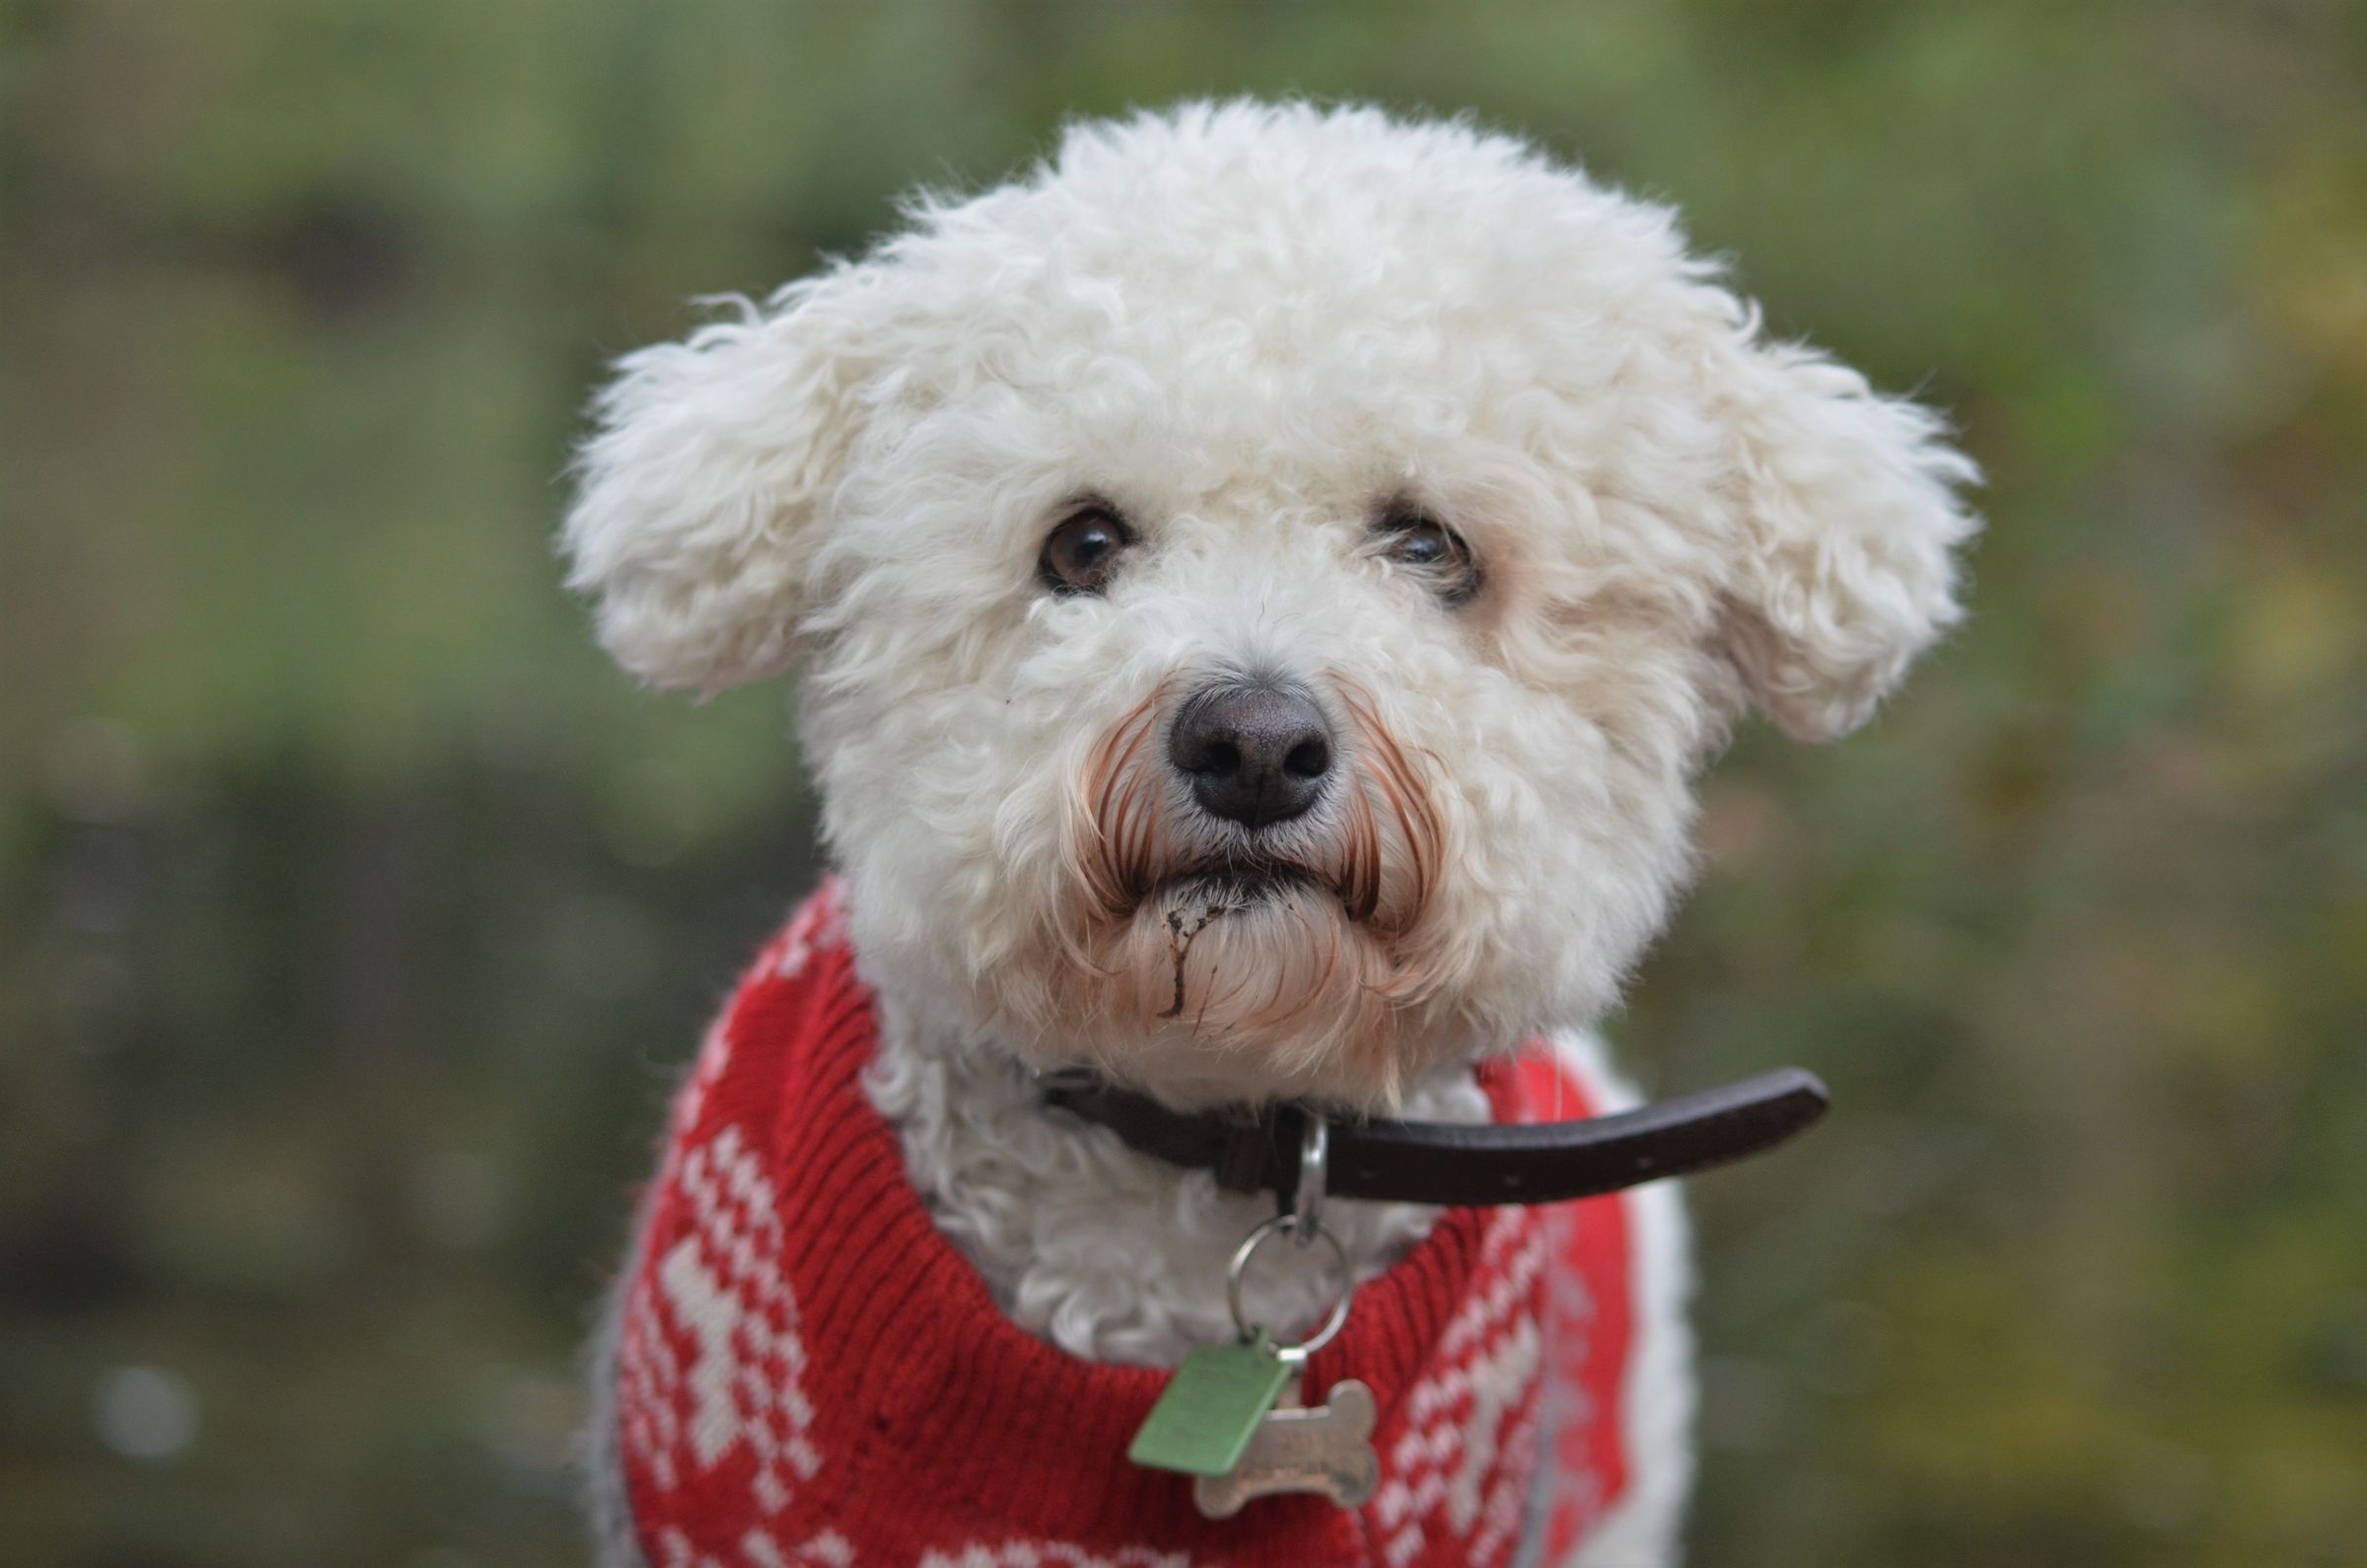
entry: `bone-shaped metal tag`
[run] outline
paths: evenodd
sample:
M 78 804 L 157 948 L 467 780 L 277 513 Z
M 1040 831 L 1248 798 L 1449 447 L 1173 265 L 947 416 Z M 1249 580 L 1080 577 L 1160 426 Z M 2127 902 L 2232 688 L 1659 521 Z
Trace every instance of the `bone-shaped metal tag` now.
M 1308 1409 L 1287 1404 L 1266 1413 L 1237 1465 L 1227 1475 L 1199 1475 L 1192 1486 L 1198 1512 L 1208 1519 L 1228 1519 L 1254 1498 L 1284 1493 L 1318 1493 L 1341 1508 L 1354 1508 L 1369 1499 L 1379 1484 L 1379 1462 L 1370 1441 L 1376 1422 L 1376 1403 L 1368 1387 L 1352 1379 L 1332 1384 L 1327 1405 Z

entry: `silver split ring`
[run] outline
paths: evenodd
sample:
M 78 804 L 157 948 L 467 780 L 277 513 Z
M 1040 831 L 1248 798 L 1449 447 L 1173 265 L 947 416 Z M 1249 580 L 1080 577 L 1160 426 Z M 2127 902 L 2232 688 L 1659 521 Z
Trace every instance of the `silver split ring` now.
M 1333 1235 L 1311 1220 L 1306 1228 L 1311 1236 L 1327 1244 L 1342 1275 L 1342 1289 L 1325 1321 L 1308 1339 L 1294 1346 L 1278 1347 L 1274 1353 L 1285 1364 L 1297 1366 L 1336 1337 L 1346 1320 L 1355 1287 L 1352 1267 L 1342 1245 Z M 1253 1230 L 1235 1251 L 1228 1267 L 1227 1300 L 1237 1329 L 1245 1341 L 1262 1337 L 1262 1331 L 1250 1323 L 1243 1306 L 1243 1281 L 1247 1266 L 1260 1246 L 1272 1236 L 1297 1232 L 1300 1222 L 1295 1214 L 1285 1212 L 1265 1221 Z

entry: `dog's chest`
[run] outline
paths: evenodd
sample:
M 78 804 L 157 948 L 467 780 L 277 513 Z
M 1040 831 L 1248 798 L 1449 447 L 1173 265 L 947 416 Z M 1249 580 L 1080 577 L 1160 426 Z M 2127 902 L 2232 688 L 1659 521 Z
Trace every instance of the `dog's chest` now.
M 1347 1331 L 1308 1366 L 1310 1397 L 1350 1376 L 1374 1389 L 1382 1484 L 1364 1508 L 1350 1513 L 1314 1498 L 1263 1499 L 1227 1522 L 1200 1519 L 1181 1478 L 1128 1465 L 1123 1451 L 1167 1375 L 1073 1357 L 1013 1325 L 978 1273 L 937 1231 L 904 1174 L 896 1136 L 860 1091 L 877 1031 L 825 890 L 768 949 L 715 1028 L 680 1100 L 625 1295 L 616 1390 L 619 1449 L 642 1545 L 656 1568 L 819 1563 L 1167 1568 L 1192 1563 L 1507 1563 L 1539 1546 L 1561 1557 L 1626 1487 L 1619 1402 L 1630 1334 L 1627 1221 L 1616 1199 L 1544 1210 L 1449 1211 L 1405 1257 L 1360 1289 Z M 1570 1109 L 1571 1085 L 1531 1084 Z

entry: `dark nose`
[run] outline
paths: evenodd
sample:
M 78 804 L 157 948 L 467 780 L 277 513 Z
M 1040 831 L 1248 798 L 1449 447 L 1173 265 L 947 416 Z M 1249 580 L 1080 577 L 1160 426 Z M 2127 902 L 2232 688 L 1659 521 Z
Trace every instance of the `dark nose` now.
M 1309 810 L 1321 796 L 1331 761 L 1330 739 L 1322 712 L 1308 696 L 1282 686 L 1261 683 L 1234 684 L 1207 688 L 1186 700 L 1168 739 L 1171 763 L 1188 779 L 1195 800 L 1207 812 L 1254 828 L 1294 819 Z

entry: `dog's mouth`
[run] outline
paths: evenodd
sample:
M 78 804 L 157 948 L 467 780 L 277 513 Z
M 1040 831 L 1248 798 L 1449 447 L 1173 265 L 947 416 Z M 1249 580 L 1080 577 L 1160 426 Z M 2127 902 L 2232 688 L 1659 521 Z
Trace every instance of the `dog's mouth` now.
M 1311 868 L 1290 861 L 1258 857 L 1228 857 L 1192 865 L 1153 889 L 1154 901 L 1173 900 L 1206 904 L 1211 915 L 1251 907 L 1306 890 L 1328 891 L 1327 882 Z

